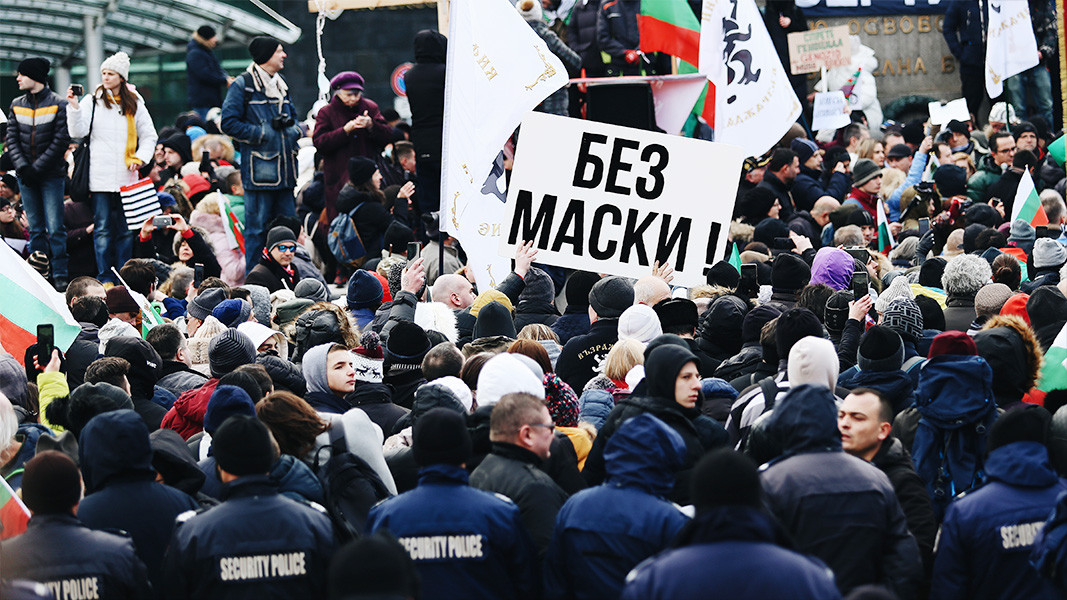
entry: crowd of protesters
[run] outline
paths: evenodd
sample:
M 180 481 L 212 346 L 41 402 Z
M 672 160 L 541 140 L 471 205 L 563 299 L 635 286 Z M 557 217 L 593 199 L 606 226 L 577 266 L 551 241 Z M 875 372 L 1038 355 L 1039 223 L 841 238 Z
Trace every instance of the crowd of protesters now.
M 638 280 L 539 264 L 532 242 L 517 247 L 511 272 L 494 289 L 477 289 L 458 241 L 440 232 L 437 214 L 446 41 L 438 32 L 419 32 L 407 83 L 413 124 L 365 97 L 363 76 L 344 70 L 330 80 L 333 97 L 302 122 L 283 78 L 286 48 L 271 37 L 253 39 L 248 69 L 231 77 L 213 56 L 217 32 L 205 25 L 189 40 L 190 112 L 158 130 L 130 79 L 130 58 L 121 52 L 104 60 L 97 90 L 53 92 L 44 58 L 22 61 L 0 162 L 0 236 L 62 294 L 81 331 L 66 351 L 32 344 L 18 357 L 0 351 L 0 474 L 32 514 L 24 532 L 0 531 L 0 596 L 15 598 L 691 598 L 1058 598 L 1067 588 L 1067 390 L 1038 385 L 1039 378 L 1062 382 L 1067 316 L 1067 176 L 1049 124 L 1016 119 L 996 105 L 988 124 L 954 121 L 937 131 L 921 120 L 872 129 L 860 112 L 826 144 L 810 139 L 799 126 L 763 156 L 745 160 L 729 233 L 741 263 L 717 262 L 701 287 L 674 287 L 671 267 L 659 264 Z M 520 0 L 518 10 L 568 65 L 592 61 L 575 34 L 568 49 L 544 24 L 539 4 Z M 122 189 L 149 177 L 164 217 L 127 224 Z M 1010 217 L 1029 172 L 1048 226 Z M 87 194 L 72 198 L 72 141 L 86 140 Z M 357 233 L 363 254 L 350 257 L 331 243 L 346 226 Z M 624 47 L 611 64 L 623 72 L 634 65 Z M 539 108 L 567 113 L 562 96 Z

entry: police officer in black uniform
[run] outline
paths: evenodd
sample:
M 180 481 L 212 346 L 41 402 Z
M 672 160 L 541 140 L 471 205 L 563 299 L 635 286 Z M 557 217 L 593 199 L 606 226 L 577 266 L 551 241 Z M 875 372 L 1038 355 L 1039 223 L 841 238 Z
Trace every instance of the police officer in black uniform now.
M 276 458 L 276 447 L 266 427 L 253 416 L 236 415 L 229 418 L 216 430 L 212 443 L 220 479 L 223 483 L 222 504 L 198 513 L 182 514 L 163 563 L 167 598 L 216 598 L 264 600 L 270 598 L 320 598 L 325 597 L 327 566 L 335 544 L 333 529 L 325 510 L 318 506 L 299 503 L 279 494 L 277 486 L 267 476 Z
M 82 485 L 78 468 L 70 457 L 58 451 L 44 451 L 26 463 L 22 484 L 22 498 L 32 515 L 25 533 L 5 541 L 0 547 L 0 563 L 4 579 L 24 579 L 44 583 L 55 598 L 78 598 L 87 600 L 101 598 L 146 598 L 152 596 L 145 566 L 135 553 L 132 540 L 122 535 L 89 529 L 75 517 L 75 508 L 81 499 Z

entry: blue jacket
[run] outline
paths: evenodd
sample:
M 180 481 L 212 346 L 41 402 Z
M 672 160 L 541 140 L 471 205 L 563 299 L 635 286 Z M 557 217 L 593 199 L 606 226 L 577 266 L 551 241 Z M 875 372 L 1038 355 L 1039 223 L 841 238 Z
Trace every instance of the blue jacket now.
M 55 436 L 48 427 L 35 423 L 26 423 L 18 426 L 16 437 L 22 444 L 17 454 L 8 462 L 7 469 L 0 473 L 14 491 L 18 491 L 20 487 L 25 463 L 35 456 L 38 439 L 43 435 Z
M 836 198 L 840 203 L 851 190 L 851 179 L 846 173 L 832 172 L 828 186 L 822 185 L 822 172 L 807 167 L 802 165 L 799 172 L 794 181 L 791 192 L 797 211 L 810 211 L 818 199 L 828 195 Z
M 298 502 L 323 502 L 323 490 L 320 482 L 309 466 L 301 461 L 289 455 L 282 454 L 274 465 L 268 475 L 269 479 L 278 487 L 278 493 Z M 197 464 L 205 475 L 205 481 L 200 491 L 205 494 L 214 498 L 220 498 L 224 492 L 224 487 L 219 478 L 216 469 L 216 460 L 213 456 L 209 456 Z
M 120 410 L 101 414 L 89 421 L 80 436 L 79 451 L 86 495 L 78 507 L 78 518 L 86 525 L 94 529 L 110 529 L 126 531 L 132 538 L 138 555 L 147 568 L 149 579 L 157 590 L 162 590 L 162 562 L 167 543 L 172 534 L 177 516 L 199 506 L 193 498 L 174 488 L 155 481 L 152 466 L 152 453 L 147 426 L 133 410 Z
M 860 387 L 872 388 L 882 393 L 891 403 L 896 414 L 913 405 L 915 401 L 914 385 L 909 374 L 901 370 L 891 371 L 867 371 L 859 370 L 857 366 L 853 366 L 838 378 L 838 386 L 851 390 Z
M 372 533 L 380 529 L 388 529 L 409 552 L 419 572 L 424 590 L 438 598 L 460 593 L 466 599 L 537 598 L 538 586 L 534 548 L 520 519 L 517 506 L 502 496 L 469 487 L 467 473 L 462 467 L 440 464 L 421 468 L 417 488 L 379 503 L 369 513 L 367 530 Z
M 953 497 L 978 486 L 984 481 L 985 473 L 983 466 L 989 429 L 997 417 L 995 400 L 992 390 L 992 372 L 987 362 L 979 356 L 941 355 L 930 358 L 921 370 L 919 385 L 916 391 L 916 407 L 922 416 L 918 424 L 911 450 L 916 471 L 923 479 L 934 504 L 935 514 L 939 519 Z
M 700 514 L 685 528 L 676 542 L 677 548 L 661 554 L 638 566 L 630 575 L 622 597 L 627 600 L 641 600 L 709 597 L 713 590 L 715 597 L 739 600 L 759 600 L 777 598 L 830 600 L 841 597 L 834 583 L 834 575 L 826 565 L 817 559 L 792 551 L 786 535 L 772 517 L 760 510 L 739 505 L 713 509 Z
M 221 120 L 222 132 L 232 137 L 241 156 L 241 179 L 245 189 L 262 190 L 290 189 L 295 188 L 297 143 L 303 132 L 297 124 L 283 130 L 275 130 L 271 125 L 272 119 L 279 114 L 286 114 L 299 121 L 296 110 L 288 96 L 280 102 L 270 99 L 261 91 L 255 88 L 251 74 L 245 71 L 230 85 L 222 107 Z
M 84 597 L 91 597 L 94 590 L 98 597 L 112 599 L 140 599 L 152 597 L 144 565 L 135 553 L 132 540 L 124 536 L 90 529 L 72 515 L 34 515 L 30 520 L 26 533 L 0 543 L 0 561 L 5 579 L 28 579 L 46 584 L 57 598 L 64 597 L 60 591 L 65 585 L 69 590 L 82 592 Z
M 207 108 L 220 106 L 222 99 L 220 91 L 227 81 L 227 74 L 222 68 L 217 58 L 211 50 L 195 39 L 189 39 L 186 56 L 187 74 L 188 103 L 190 108 Z
M 605 452 L 607 479 L 603 485 L 581 491 L 567 500 L 557 517 L 555 532 L 546 556 L 545 593 L 546 598 L 594 598 L 617 597 L 622 590 L 626 574 L 640 562 L 665 548 L 689 519 L 677 507 L 665 499 L 673 489 L 675 471 L 685 464 L 686 444 L 680 435 L 658 418 L 648 413 L 636 416 L 625 423 L 608 443 Z
M 888 217 L 889 221 L 898 221 L 900 217 L 901 211 L 900 201 L 903 193 L 906 189 L 915 185 L 920 182 L 927 165 L 929 154 L 923 153 L 914 153 L 911 166 L 906 174 L 906 178 L 902 184 L 898 186 L 887 200 L 889 212 Z
M 164 565 L 165 594 L 167 598 L 246 598 L 252 600 L 272 598 L 320 598 L 325 597 L 328 561 L 334 550 L 335 540 L 331 522 L 323 509 L 299 503 L 280 495 L 266 476 L 246 476 L 224 486 L 224 502 L 199 514 L 185 513 L 180 518 L 166 554 Z
M 1034 540 L 1056 503 L 1057 496 L 1067 490 L 1067 481 L 1059 479 L 1051 467 L 1047 449 L 1037 442 L 1015 442 L 993 450 L 986 461 L 989 483 L 979 489 L 962 495 L 948 509 L 941 530 L 933 572 L 932 599 L 1062 598 L 1051 581 L 1041 578 L 1028 561 Z
M 965 65 L 983 65 L 985 58 L 985 47 L 986 11 L 982 7 L 980 2 L 950 2 L 946 11 L 942 29 L 943 35 L 950 50 L 954 57 Z
M 842 452 L 835 397 L 828 388 L 802 384 L 791 389 L 775 408 L 767 425 L 767 433 L 782 441 L 783 455 L 762 469 L 761 481 L 768 506 L 794 540 L 798 551 L 818 557 L 833 569 L 839 589 L 845 594 L 861 584 L 884 584 L 902 598 L 912 597 L 921 578 L 922 566 L 917 543 L 908 530 L 906 520 L 892 486 L 886 475 L 873 464 Z

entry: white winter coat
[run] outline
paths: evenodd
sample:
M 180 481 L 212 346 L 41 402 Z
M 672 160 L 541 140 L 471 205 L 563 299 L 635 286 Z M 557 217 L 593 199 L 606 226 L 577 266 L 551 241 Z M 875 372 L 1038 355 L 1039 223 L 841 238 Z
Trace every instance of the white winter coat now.
M 106 108 L 101 100 L 97 102 L 94 116 L 91 96 L 87 95 L 80 102 L 80 108 L 76 110 L 67 103 L 67 123 L 71 138 L 82 138 L 88 135 L 92 118 L 92 136 L 90 140 L 90 192 L 118 192 L 119 188 L 139 180 L 137 174 L 129 170 L 125 163 L 125 156 L 127 136 L 127 119 L 121 114 L 117 105 L 113 104 L 110 109 Z M 138 141 L 136 155 L 145 165 L 153 159 L 157 137 L 152 120 L 142 98 L 134 92 L 138 99 L 138 107 L 134 118 Z M 103 90 L 98 90 L 94 95 L 99 99 Z

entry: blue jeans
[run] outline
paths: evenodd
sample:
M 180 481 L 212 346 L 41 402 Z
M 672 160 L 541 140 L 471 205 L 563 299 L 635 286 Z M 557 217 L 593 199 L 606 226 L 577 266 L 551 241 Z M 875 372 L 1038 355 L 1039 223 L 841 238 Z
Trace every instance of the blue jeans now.
M 91 192 L 91 198 L 94 214 L 94 247 L 99 274 L 97 279 L 102 282 L 118 283 L 117 277 L 112 271 L 112 267 L 119 270 L 132 256 L 132 233 L 128 228 L 122 206 L 120 193 L 116 192 Z
M 1017 117 L 1021 120 L 1029 120 L 1031 116 L 1040 116 L 1046 119 L 1053 132 L 1056 128 L 1053 119 L 1050 75 L 1047 69 L 1042 65 L 1038 65 L 1011 77 L 1006 80 L 1006 86 L 1010 100 Z M 1030 111 L 1027 105 L 1034 105 L 1034 110 Z
M 20 178 L 19 183 L 22 204 L 26 214 L 30 232 L 29 245 L 30 252 L 40 251 L 49 256 L 53 280 L 68 278 L 68 258 L 66 246 L 66 229 L 64 225 L 64 178 L 49 178 L 39 182 L 28 182 Z
M 265 241 L 267 224 L 275 217 L 280 215 L 295 216 L 295 200 L 292 188 L 269 190 L 246 189 L 244 197 L 245 225 L 244 233 L 246 254 L 246 274 L 259 263 Z

